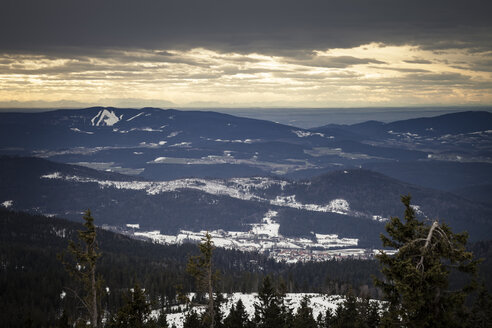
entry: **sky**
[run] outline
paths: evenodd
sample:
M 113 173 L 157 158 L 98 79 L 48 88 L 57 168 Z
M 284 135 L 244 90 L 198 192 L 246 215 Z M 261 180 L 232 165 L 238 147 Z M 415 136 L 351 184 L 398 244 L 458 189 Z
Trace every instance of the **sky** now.
M 314 108 L 436 106 L 491 106 L 492 99 L 492 2 L 475 0 L 413 1 L 387 0 L 247 0 L 2 0 L 0 15 L 0 107 L 83 107 L 96 105 L 126 107 L 196 108 L 275 107 Z

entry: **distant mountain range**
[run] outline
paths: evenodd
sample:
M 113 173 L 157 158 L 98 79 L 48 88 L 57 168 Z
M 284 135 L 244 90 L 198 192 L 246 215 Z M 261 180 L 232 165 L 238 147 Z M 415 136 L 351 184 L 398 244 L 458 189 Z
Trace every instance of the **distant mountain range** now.
M 280 176 L 297 179 L 307 178 L 331 171 L 347 168 L 368 168 L 407 182 L 444 190 L 450 190 L 492 183 L 492 113 L 482 111 L 451 114 L 435 117 L 384 123 L 372 121 L 353 125 L 330 125 L 310 130 L 259 120 L 238 117 L 213 112 L 164 110 L 154 108 L 128 109 L 98 107 L 79 110 L 61 110 L 39 113 L 0 113 L 0 154 L 11 155 L 33 156 L 100 169 L 141 176 L 149 179 L 168 180 L 185 177 L 201 177 L 224 178 L 251 176 Z
M 388 217 L 402 215 L 399 195 L 412 194 L 418 215 L 448 221 L 455 231 L 468 230 L 474 240 L 490 238 L 492 213 L 490 200 L 492 180 L 492 112 L 467 112 L 387 123 L 373 121 L 352 125 L 330 125 L 308 130 L 266 121 L 244 118 L 212 112 L 164 110 L 154 108 L 128 109 L 98 107 L 79 110 L 61 110 L 39 113 L 0 113 L 0 169 L 0 203 L 5 207 L 80 220 L 82 210 L 91 208 L 102 224 L 119 225 L 138 223 L 145 229 L 157 229 L 164 233 L 174 233 L 181 229 L 218 229 L 247 231 L 252 223 L 258 223 L 268 211 L 275 210 L 282 235 L 311 237 L 313 232 L 337 234 L 341 237 L 358 238 L 362 246 L 380 246 L 378 238 Z

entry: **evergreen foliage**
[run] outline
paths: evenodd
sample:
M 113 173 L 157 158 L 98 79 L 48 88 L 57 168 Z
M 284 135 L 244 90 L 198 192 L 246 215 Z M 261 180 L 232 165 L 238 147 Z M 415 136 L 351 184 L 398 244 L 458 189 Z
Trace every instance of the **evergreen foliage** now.
M 196 311 L 192 310 L 186 314 L 184 319 L 183 328 L 203 328 L 205 327 L 202 322 L 202 321 Z
M 62 253 L 61 257 L 66 269 L 75 280 L 81 282 L 83 286 L 82 297 L 80 291 L 68 288 L 83 305 L 89 315 L 91 326 L 96 328 L 100 326 L 101 318 L 101 291 L 102 277 L 96 277 L 96 263 L 101 255 L 98 251 L 98 247 L 96 239 L 96 228 L 90 210 L 87 210 L 83 217 L 85 230 L 79 230 L 78 235 L 79 243 L 75 243 L 73 240 L 69 241 L 68 250 L 74 261 L 66 261 Z
M 492 326 L 492 298 L 483 285 L 482 285 L 479 290 L 477 298 L 471 311 L 470 318 L 469 317 L 467 328 L 484 328 Z
M 2 326 L 11 327 L 86 327 L 88 321 L 76 298 L 71 298 L 68 286 L 78 285 L 82 288 L 76 289 L 81 296 L 85 295 L 82 282 L 69 277 L 55 255 L 66 246 L 66 239 L 79 240 L 79 249 L 85 249 L 79 232 L 92 231 L 87 236 L 97 236 L 96 246 L 101 246 L 101 251 L 96 250 L 98 272 L 103 274 L 111 292 L 101 298 L 101 310 L 107 320 L 106 326 L 167 327 L 166 315 L 178 301 L 177 295 L 197 290 L 192 278 L 184 275 L 187 254 L 198 254 L 197 258 L 204 255 L 195 245 L 170 246 L 156 245 L 131 239 L 102 230 L 89 228 L 81 229 L 79 224 L 62 220 L 0 210 L 0 252 L 2 263 L 0 279 L 0 300 L 3 311 L 0 315 Z M 217 249 L 213 249 L 212 267 L 216 266 L 226 272 L 217 285 L 214 302 L 214 327 L 232 328 L 237 327 L 257 328 L 262 327 L 311 327 L 314 321 L 307 299 L 302 302 L 300 308 L 294 313 L 285 305 L 284 296 L 285 292 L 312 291 L 334 294 L 342 294 L 354 287 L 353 292 L 348 294 L 343 304 L 334 312 L 328 310 L 317 317 L 317 326 L 321 328 L 334 327 L 417 327 L 413 321 L 402 322 L 401 311 L 406 310 L 399 302 L 402 298 L 399 294 L 396 303 L 389 302 L 388 311 L 381 312 L 381 304 L 360 296 L 373 296 L 375 292 L 367 281 L 369 274 L 373 272 L 373 261 L 334 261 L 288 265 L 273 262 L 260 255 Z M 468 311 L 462 303 L 459 309 L 462 317 L 449 327 L 488 327 L 492 321 L 491 299 L 484 286 L 477 295 L 473 308 Z M 248 292 L 259 291 L 259 301 L 255 307 L 255 316 L 250 320 L 241 301 L 234 305 L 226 318 L 220 311 L 221 292 L 241 291 Z M 206 318 L 193 309 L 185 317 L 185 327 L 205 328 L 210 326 Z M 408 236 L 418 235 L 427 240 L 433 225 L 414 222 L 410 220 L 421 234 L 411 233 L 412 229 L 405 230 Z M 402 241 L 400 246 L 416 265 L 421 262 L 421 254 L 418 247 L 406 247 Z M 475 245 L 474 251 L 486 257 L 490 252 L 490 243 L 484 242 Z M 137 292 L 122 296 L 135 281 L 141 281 L 146 290 L 134 288 Z M 163 310 L 157 320 L 152 320 L 145 314 L 150 308 Z M 452 274 L 452 269 L 460 269 L 459 264 L 444 259 L 442 263 Z M 446 248 L 430 238 L 433 251 L 445 252 Z M 74 256 L 65 259 L 70 268 L 76 268 L 77 261 Z M 463 283 L 461 278 L 449 284 L 450 288 Z M 422 262 L 427 270 L 432 262 L 425 258 Z M 433 231 L 447 231 L 436 224 Z M 461 286 L 457 291 L 465 294 L 468 290 Z M 63 291 L 67 292 L 66 298 L 59 295 Z M 417 284 L 416 291 L 420 292 L 421 286 Z M 410 257 L 409 249 L 415 251 Z M 428 287 L 437 282 L 428 282 Z M 457 278 L 450 274 L 449 279 Z M 387 238 L 396 243 L 396 239 Z M 469 260 L 465 264 L 476 262 Z
M 200 255 L 196 256 L 190 257 L 186 268 L 187 272 L 195 278 L 199 289 L 200 289 L 208 293 L 208 305 L 206 313 L 202 317 L 202 319 L 206 325 L 212 328 L 216 327 L 215 322 L 215 311 L 216 307 L 214 304 L 214 281 L 218 278 L 218 273 L 214 273 L 212 269 L 212 258 L 214 247 L 210 234 L 207 232 L 201 243 L 199 245 Z
M 383 252 L 378 256 L 385 279 L 376 281 L 387 297 L 389 304 L 389 309 L 383 320 L 383 326 L 393 327 L 400 325 L 406 327 L 453 327 L 460 326 L 466 313 L 465 306 L 465 301 L 472 288 L 473 278 L 469 284 L 455 290 L 449 290 L 449 275 L 452 270 L 457 270 L 474 276 L 477 268 L 478 262 L 472 258 L 472 253 L 465 250 L 467 239 L 467 233 L 456 234 L 446 225 L 435 221 L 430 225 L 416 219 L 414 210 L 410 204 L 410 196 L 402 196 L 402 202 L 405 207 L 404 221 L 396 217 L 387 224 L 386 229 L 389 236 L 382 235 L 383 246 L 395 248 L 397 252 L 391 256 Z
M 150 316 L 151 312 L 151 305 L 146 296 L 144 291 L 140 287 L 138 283 L 136 283 L 131 291 L 130 289 L 126 297 L 126 303 L 118 312 L 114 318 L 113 318 L 108 326 L 110 328 L 145 328 L 156 327 L 156 324 Z
M 258 292 L 259 303 L 255 303 L 255 316 L 254 320 L 257 328 L 280 328 L 284 327 L 285 319 L 285 314 L 286 316 L 283 300 L 283 296 L 277 290 L 272 283 L 270 276 L 266 276 Z
M 292 327 L 295 328 L 317 328 L 317 322 L 314 320 L 312 310 L 309 306 L 309 299 L 305 296 L 301 301 L 300 306 L 297 311 L 296 315 L 294 316 L 293 321 Z
M 228 316 L 224 320 L 224 328 L 253 328 L 253 323 L 249 319 L 248 315 L 241 299 L 239 299 L 235 306 L 233 304 Z

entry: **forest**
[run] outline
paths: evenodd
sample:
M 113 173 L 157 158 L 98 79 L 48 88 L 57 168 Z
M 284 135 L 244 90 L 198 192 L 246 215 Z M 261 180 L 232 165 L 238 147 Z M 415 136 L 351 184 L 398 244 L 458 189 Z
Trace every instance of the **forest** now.
M 491 271 L 491 242 L 483 242 L 467 245 L 466 234 L 455 234 L 445 225 L 423 223 L 416 219 L 408 199 L 404 198 L 405 214 L 403 219 L 394 218 L 386 227 L 388 235 L 382 237 L 384 247 L 400 249 L 396 256 L 379 256 L 378 260 L 348 260 L 292 264 L 278 263 L 261 254 L 215 248 L 211 239 L 207 261 L 203 260 L 205 244 L 160 245 L 134 239 L 96 228 L 97 220 L 86 212 L 83 225 L 61 219 L 4 210 L 0 210 L 0 253 L 1 257 L 0 300 L 2 309 L 1 320 L 6 327 L 152 327 L 167 327 L 166 314 L 175 311 L 177 305 L 187 303 L 184 327 L 395 327 L 455 326 L 464 327 L 487 327 L 492 320 L 489 275 Z M 284 304 L 285 293 L 312 292 L 330 295 L 345 295 L 345 302 L 336 309 L 314 318 L 307 298 L 295 312 Z M 259 293 L 254 316 L 247 317 L 239 301 L 226 316 L 220 312 L 221 296 L 231 292 Z M 198 277 L 203 269 L 210 271 L 209 287 L 207 291 Z M 76 278 L 90 267 L 94 265 L 92 280 Z M 186 303 L 184 296 L 191 292 L 198 292 L 194 298 Z M 197 259 L 198 270 L 190 270 L 190 262 Z M 151 311 L 157 309 L 161 315 L 150 317 Z M 92 311 L 99 313 L 90 320 Z M 90 255 L 88 245 L 95 247 Z

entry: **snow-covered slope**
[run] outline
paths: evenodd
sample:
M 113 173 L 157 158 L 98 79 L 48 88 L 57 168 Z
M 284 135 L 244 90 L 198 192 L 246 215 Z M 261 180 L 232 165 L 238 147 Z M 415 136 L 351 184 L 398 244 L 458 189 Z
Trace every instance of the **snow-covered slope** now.
M 334 312 L 338 306 L 342 305 L 345 300 L 344 296 L 334 295 L 327 295 L 312 293 L 287 293 L 284 299 L 285 305 L 295 313 L 299 307 L 302 299 L 306 297 L 308 300 L 308 305 L 313 309 L 313 317 L 316 319 L 320 313 L 323 317 L 325 315 L 327 310 Z M 228 315 L 232 306 L 241 300 L 248 315 L 249 319 L 253 319 L 255 310 L 255 304 L 259 305 L 258 297 L 256 293 L 251 294 L 237 293 L 230 294 L 223 294 L 226 301 L 221 305 L 221 310 L 225 318 Z M 167 314 L 166 318 L 169 325 L 176 325 L 177 328 L 182 328 L 186 312 L 179 312 L 177 313 Z M 200 313 L 204 311 L 205 307 L 196 307 L 194 310 Z M 158 317 L 158 310 L 152 313 L 154 317 Z M 371 302 L 381 302 L 376 300 L 371 300 Z
M 115 112 L 111 110 L 112 111 L 105 109 L 99 111 L 97 115 L 92 118 L 91 121 L 92 126 L 112 126 L 119 122 L 123 117 L 123 114 L 120 115 L 120 117 L 116 116 Z

